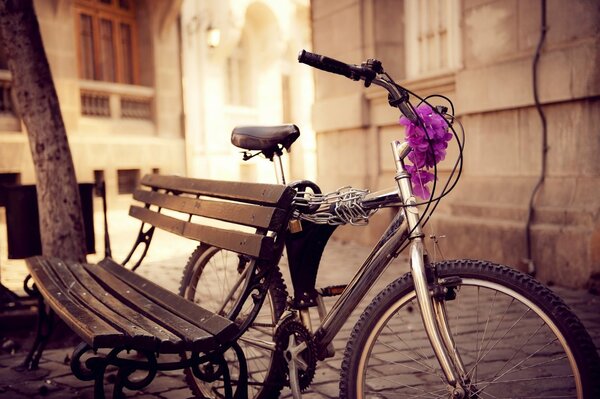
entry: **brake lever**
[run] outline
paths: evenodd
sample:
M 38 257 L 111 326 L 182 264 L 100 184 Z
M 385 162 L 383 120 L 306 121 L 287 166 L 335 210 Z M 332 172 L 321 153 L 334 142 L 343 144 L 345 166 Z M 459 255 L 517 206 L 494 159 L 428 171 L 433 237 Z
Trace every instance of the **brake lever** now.
M 365 76 L 364 81 L 364 86 L 369 87 L 378 74 L 382 74 L 384 72 L 383 67 L 381 61 L 374 59 L 368 59 L 360 65 L 363 70 L 369 70 L 371 73 L 369 77 Z

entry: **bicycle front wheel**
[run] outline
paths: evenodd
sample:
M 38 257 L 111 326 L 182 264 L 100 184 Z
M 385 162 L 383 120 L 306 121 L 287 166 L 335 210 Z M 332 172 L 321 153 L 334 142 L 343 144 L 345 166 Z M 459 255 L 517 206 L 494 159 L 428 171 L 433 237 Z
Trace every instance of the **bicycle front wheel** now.
M 457 285 L 444 301 L 450 330 L 465 367 L 465 384 L 468 398 L 588 398 L 599 397 L 600 365 L 595 347 L 580 321 L 556 295 L 532 278 L 513 269 L 483 261 L 449 261 L 435 264 L 438 278 L 454 277 Z M 360 318 L 353 330 L 344 355 L 340 386 L 341 396 L 347 398 L 446 398 L 450 397 L 446 381 L 424 331 L 411 275 L 407 274 L 391 284 L 376 297 Z

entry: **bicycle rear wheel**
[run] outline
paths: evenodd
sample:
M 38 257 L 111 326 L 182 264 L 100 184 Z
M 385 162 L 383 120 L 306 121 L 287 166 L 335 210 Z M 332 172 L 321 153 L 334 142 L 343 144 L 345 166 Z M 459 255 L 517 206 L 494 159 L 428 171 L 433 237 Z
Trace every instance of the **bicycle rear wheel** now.
M 209 310 L 227 317 L 238 298 L 246 277 L 244 272 L 249 261 L 239 257 L 236 253 L 201 244 L 195 250 L 188 261 L 181 281 L 179 294 Z M 278 378 L 278 373 L 274 364 L 277 360 L 275 356 L 273 338 L 275 326 L 285 309 L 287 297 L 287 291 L 279 267 L 271 272 L 267 295 L 257 316 L 239 341 L 240 346 L 246 358 L 248 369 L 248 398 L 277 398 L 283 384 Z M 184 369 L 186 380 L 193 393 L 199 397 L 216 398 L 223 397 L 223 383 L 218 380 L 210 384 L 196 378 L 190 369 Z M 234 382 L 237 377 L 238 359 L 233 350 L 229 350 L 225 354 Z M 243 324 L 254 306 L 250 297 L 235 319 L 236 324 Z M 270 342 L 272 349 L 266 349 Z
M 447 261 L 435 265 L 439 278 L 458 277 L 460 281 L 452 291 L 457 295 L 444 301 L 451 332 L 467 373 L 467 398 L 586 398 L 599 397 L 600 363 L 595 347 L 580 321 L 555 294 L 530 277 L 507 267 L 481 261 Z M 341 396 L 345 398 L 450 398 L 445 379 L 424 332 L 411 276 L 407 274 L 391 284 L 375 298 L 360 318 L 353 330 L 344 355 L 340 385 Z

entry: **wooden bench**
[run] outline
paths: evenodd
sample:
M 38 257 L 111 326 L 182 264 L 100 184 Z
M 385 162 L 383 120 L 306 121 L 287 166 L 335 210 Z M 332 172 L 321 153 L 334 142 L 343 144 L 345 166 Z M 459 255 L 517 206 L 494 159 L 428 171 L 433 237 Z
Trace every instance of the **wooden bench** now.
M 26 260 L 34 283 L 32 292 L 51 307 L 50 318 L 44 313 L 45 306 L 40 305 L 40 318 L 36 342 L 26 361 L 28 368 L 36 367 L 47 340 L 49 325 L 48 321 L 55 313 L 84 340 L 72 356 L 71 367 L 75 375 L 82 380 L 95 380 L 95 397 L 104 398 L 104 372 L 111 364 L 119 369 L 115 383 L 114 397 L 122 397 L 122 388 L 139 389 L 151 382 L 158 370 L 191 368 L 199 379 L 205 377 L 199 365 L 209 363 L 224 365 L 223 352 L 231 347 L 244 360 L 235 340 L 245 331 L 233 322 L 180 297 L 107 257 L 96 265 L 78 263 L 43 257 L 36 257 Z M 125 262 L 130 260 L 139 245 L 145 246 L 141 259 L 132 268 L 138 267 L 150 244 L 154 229 L 159 228 L 213 246 L 242 254 L 255 261 L 251 263 L 256 270 L 252 274 L 257 281 L 246 294 L 256 298 L 256 287 L 260 287 L 259 297 L 264 298 L 267 289 L 265 276 L 279 261 L 295 192 L 287 186 L 194 179 L 174 176 L 146 175 L 132 197 L 144 205 L 132 205 L 129 214 L 143 222 L 138 238 Z M 159 354 L 184 353 L 180 361 L 159 363 Z M 129 376 L 136 370 L 145 370 L 149 375 L 141 380 L 130 380 Z M 122 354 L 133 350 L 144 356 L 145 360 L 127 358 Z M 84 353 L 105 349 L 83 362 Z M 221 371 L 228 367 L 215 367 Z M 243 382 L 236 387 L 243 389 Z

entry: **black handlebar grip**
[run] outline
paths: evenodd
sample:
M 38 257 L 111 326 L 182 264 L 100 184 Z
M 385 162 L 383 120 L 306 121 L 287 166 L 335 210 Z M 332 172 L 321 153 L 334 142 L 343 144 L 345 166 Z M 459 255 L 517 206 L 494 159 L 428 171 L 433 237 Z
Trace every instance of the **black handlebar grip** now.
M 354 78 L 352 67 L 348 64 L 342 62 L 328 57 L 302 50 L 298 54 L 298 61 L 319 69 L 332 73 L 341 75 L 350 78 Z

